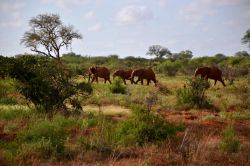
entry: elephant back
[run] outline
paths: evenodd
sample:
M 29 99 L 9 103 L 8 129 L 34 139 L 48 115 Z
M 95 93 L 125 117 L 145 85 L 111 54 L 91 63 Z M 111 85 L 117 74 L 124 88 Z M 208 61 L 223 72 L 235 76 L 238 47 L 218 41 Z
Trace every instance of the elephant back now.
M 144 77 L 147 79 L 155 79 L 155 74 L 153 70 L 151 69 L 153 68 L 147 68 L 149 69 L 145 69 L 144 72 Z
M 124 77 L 127 79 L 129 79 L 133 71 L 134 70 L 127 70 L 125 71 L 124 72 Z
M 93 72 L 92 73 L 96 76 L 102 78 L 109 79 L 110 75 L 110 73 L 109 69 L 108 69 L 105 67 L 95 67 L 95 71 Z
M 219 68 L 215 67 L 212 67 L 210 68 L 209 77 L 214 79 L 221 78 L 222 74 L 222 72 Z

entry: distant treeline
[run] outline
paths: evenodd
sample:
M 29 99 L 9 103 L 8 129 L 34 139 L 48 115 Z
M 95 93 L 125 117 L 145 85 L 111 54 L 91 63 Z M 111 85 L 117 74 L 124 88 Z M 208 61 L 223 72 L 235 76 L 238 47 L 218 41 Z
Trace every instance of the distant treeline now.
M 74 70 L 80 74 L 84 71 L 86 71 L 89 67 L 94 65 L 99 66 L 104 66 L 108 68 L 112 71 L 123 68 L 124 69 L 144 68 L 149 67 L 153 67 L 157 74 L 162 74 L 170 76 L 181 75 L 192 75 L 197 67 L 204 66 L 216 66 L 223 70 L 224 76 L 233 77 L 247 75 L 250 67 L 250 56 L 239 56 L 241 55 L 233 56 L 225 56 L 221 54 L 218 54 L 212 57 L 200 57 L 189 59 L 190 58 L 163 59 L 165 58 L 160 59 L 156 58 L 157 59 L 145 59 L 147 58 L 129 56 L 124 58 L 121 58 L 117 55 L 102 56 L 94 57 L 77 55 L 73 53 L 67 53 L 69 54 L 64 54 L 62 58 L 65 63 L 68 64 L 71 69 Z
M 183 75 L 192 75 L 197 67 L 204 66 L 217 66 L 222 70 L 225 77 L 234 77 L 246 75 L 249 73 L 250 63 L 250 55 L 240 54 L 235 55 L 237 56 L 225 56 L 222 54 L 218 54 L 212 57 L 205 57 L 183 58 L 172 58 L 164 59 L 166 58 L 146 59 L 147 58 L 129 56 L 124 58 L 119 58 L 119 55 L 99 56 L 95 57 L 78 55 L 74 53 L 63 54 L 61 60 L 70 68 L 73 73 L 78 74 L 84 74 L 90 66 L 104 66 L 108 68 L 113 72 L 118 69 L 130 69 L 141 68 L 152 67 L 157 74 L 163 74 L 168 76 Z M 0 55 L 0 75 L 5 75 L 10 67 L 12 61 L 19 57 L 24 55 L 18 55 L 15 57 L 5 57 Z

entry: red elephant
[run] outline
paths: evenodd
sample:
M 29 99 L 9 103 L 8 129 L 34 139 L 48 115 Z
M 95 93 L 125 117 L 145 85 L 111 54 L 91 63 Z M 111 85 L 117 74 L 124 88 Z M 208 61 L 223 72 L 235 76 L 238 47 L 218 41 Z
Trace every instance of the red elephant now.
M 222 86 L 226 86 L 223 80 L 222 79 L 222 71 L 216 67 L 200 67 L 196 69 L 195 72 L 195 78 L 197 75 L 201 75 L 202 78 L 211 79 L 215 80 L 214 86 L 215 85 L 216 85 L 217 80 L 221 82 L 224 85 Z
M 121 70 L 116 70 L 114 74 L 113 75 L 113 79 L 118 76 L 118 77 L 122 78 L 123 81 L 126 86 L 126 80 L 130 80 L 132 85 L 132 83 L 133 83 L 130 78 L 132 71 L 133 70 L 125 70 L 119 69 Z
M 157 82 L 154 71 L 150 68 L 147 69 L 139 69 L 133 70 L 133 71 L 130 78 L 131 78 L 131 81 L 136 84 L 140 81 L 141 81 L 142 86 L 143 84 L 143 79 L 146 79 L 147 80 L 147 84 L 148 86 L 151 80 L 155 83 L 156 86 Z M 138 80 L 136 82 L 134 81 L 134 77 L 138 77 Z
M 93 66 L 89 68 L 89 78 L 88 80 L 90 81 L 91 74 L 93 77 L 91 83 L 92 83 L 95 79 L 98 84 L 98 77 L 103 78 L 104 78 L 104 82 L 106 83 L 106 81 L 110 81 L 109 82 L 111 85 L 110 77 L 110 73 L 109 69 L 108 69 L 105 67 L 93 67 Z

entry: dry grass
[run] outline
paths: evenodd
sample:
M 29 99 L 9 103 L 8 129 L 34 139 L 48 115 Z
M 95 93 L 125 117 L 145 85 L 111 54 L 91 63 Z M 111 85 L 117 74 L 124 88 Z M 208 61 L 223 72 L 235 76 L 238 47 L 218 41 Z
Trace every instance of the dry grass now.
M 119 115 L 122 116 L 126 116 L 130 115 L 131 112 L 130 109 L 128 109 L 124 107 L 113 105 L 101 106 L 91 105 L 87 105 L 83 107 L 85 113 L 86 112 L 93 113 L 97 113 L 102 112 L 102 114 L 106 115 L 115 116 Z

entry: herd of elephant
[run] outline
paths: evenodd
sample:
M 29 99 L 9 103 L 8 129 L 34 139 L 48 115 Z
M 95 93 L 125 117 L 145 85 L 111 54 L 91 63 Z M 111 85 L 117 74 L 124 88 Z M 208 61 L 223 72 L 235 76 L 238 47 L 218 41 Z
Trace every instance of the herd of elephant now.
M 136 84 L 140 81 L 143 86 L 143 80 L 146 79 L 147 81 L 147 86 L 152 80 L 156 86 L 158 82 L 156 79 L 155 72 L 151 69 L 153 68 L 142 68 L 138 69 L 130 70 L 125 70 L 121 69 L 117 70 L 113 73 L 113 79 L 116 77 L 120 77 L 123 81 L 126 86 L 126 80 L 130 80 L 131 84 Z M 215 80 L 214 86 L 215 85 L 216 85 L 217 80 L 220 81 L 225 87 L 225 84 L 222 78 L 222 72 L 219 68 L 215 67 L 200 67 L 195 70 L 194 75 L 195 77 L 199 75 L 206 80 L 211 79 Z M 108 81 L 111 85 L 110 75 L 110 71 L 108 68 L 104 67 L 99 67 L 93 66 L 89 68 L 87 72 L 88 76 L 88 81 L 89 83 L 92 76 L 91 84 L 95 81 L 98 83 L 98 78 L 103 78 L 105 83 Z M 135 77 L 138 77 L 137 81 L 134 81 Z

